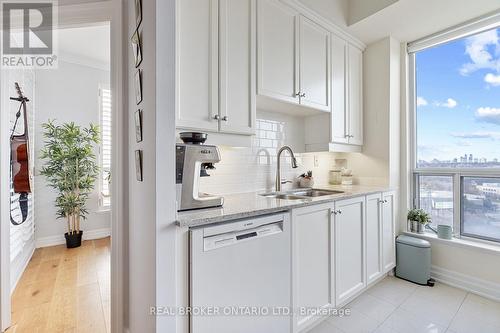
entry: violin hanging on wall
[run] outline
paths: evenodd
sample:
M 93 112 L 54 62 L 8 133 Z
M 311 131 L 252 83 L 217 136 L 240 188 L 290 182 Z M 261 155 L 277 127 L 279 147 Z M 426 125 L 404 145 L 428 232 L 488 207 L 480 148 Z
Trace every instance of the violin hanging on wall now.
M 15 221 L 11 214 L 11 223 L 15 225 L 20 225 L 26 221 L 28 214 L 28 194 L 31 193 L 32 187 L 32 181 L 29 144 L 28 125 L 27 112 L 26 103 L 30 100 L 25 97 L 18 83 L 16 81 L 15 86 L 18 97 L 10 97 L 10 99 L 20 102 L 19 110 L 16 114 L 16 118 L 10 139 L 11 153 L 11 167 L 13 187 L 14 193 L 19 193 L 19 207 L 21 212 L 22 220 L 20 221 Z M 24 133 L 17 135 L 14 134 L 22 111 L 24 123 Z

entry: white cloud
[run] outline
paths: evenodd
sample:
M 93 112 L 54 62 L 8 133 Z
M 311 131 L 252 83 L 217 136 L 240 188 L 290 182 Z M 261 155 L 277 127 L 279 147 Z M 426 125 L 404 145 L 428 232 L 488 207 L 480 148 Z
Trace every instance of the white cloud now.
M 500 51 L 499 37 L 498 34 L 497 29 L 493 29 L 474 36 L 472 36 L 466 39 L 466 48 L 465 52 L 470 58 L 471 62 L 463 65 L 459 72 L 463 75 L 467 75 L 479 69 L 491 69 L 500 72 L 500 58 L 496 58 L 491 52 L 490 48 L 495 47 L 495 54 L 498 55 Z
M 496 75 L 492 73 L 488 73 L 484 78 L 484 81 L 489 84 L 493 86 L 500 86 L 500 74 L 498 75 Z
M 481 132 L 471 132 L 453 133 L 449 134 L 453 137 L 463 139 L 476 139 L 497 138 L 500 136 L 500 132 L 485 132 L 479 131 Z
M 427 100 L 422 97 L 418 96 L 416 102 L 418 107 L 419 106 L 424 106 L 428 105 L 428 104 Z
M 458 104 L 459 103 L 455 100 L 451 98 L 449 98 L 445 101 L 447 102 L 435 102 L 434 104 L 437 106 L 451 108 L 455 108 Z
M 476 110 L 475 115 L 477 119 L 481 121 L 495 124 L 500 125 L 500 108 L 485 107 L 481 107 Z

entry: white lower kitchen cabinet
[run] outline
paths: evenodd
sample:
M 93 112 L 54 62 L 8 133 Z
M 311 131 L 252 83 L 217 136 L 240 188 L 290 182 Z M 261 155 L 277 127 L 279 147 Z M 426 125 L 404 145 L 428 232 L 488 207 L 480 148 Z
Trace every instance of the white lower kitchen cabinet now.
M 395 233 L 396 191 L 390 191 L 382 193 L 382 232 L 383 236 L 382 243 L 383 272 L 386 273 L 388 272 L 396 266 L 395 255 L 395 239 L 396 235 Z
M 293 309 L 317 309 L 334 306 L 333 246 L 333 219 L 331 218 L 333 210 L 333 203 L 315 205 L 292 210 L 292 241 L 294 245 L 292 250 L 293 272 L 292 278 L 293 288 Z M 294 332 L 302 331 L 318 318 L 312 313 L 297 313 L 294 317 Z
M 366 287 L 365 229 L 365 196 L 348 199 L 335 201 L 334 220 L 335 277 L 335 294 L 336 306 L 340 307 L 344 305 Z
M 383 202 L 381 193 L 366 196 L 366 273 L 367 285 L 369 285 L 377 280 L 383 273 L 383 234 L 382 211 Z

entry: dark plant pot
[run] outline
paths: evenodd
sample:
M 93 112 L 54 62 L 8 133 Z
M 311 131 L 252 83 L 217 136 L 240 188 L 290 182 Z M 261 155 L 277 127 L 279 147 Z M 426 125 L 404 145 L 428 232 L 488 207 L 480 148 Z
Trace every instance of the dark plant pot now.
M 66 241 L 67 248 L 76 248 L 81 246 L 81 242 L 83 233 L 83 231 L 81 231 L 78 233 L 70 234 L 66 233 L 64 234 Z

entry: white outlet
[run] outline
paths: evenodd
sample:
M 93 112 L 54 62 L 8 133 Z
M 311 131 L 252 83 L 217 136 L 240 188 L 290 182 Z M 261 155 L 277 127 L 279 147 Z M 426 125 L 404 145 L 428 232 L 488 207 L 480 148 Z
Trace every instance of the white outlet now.
M 314 167 L 319 167 L 319 159 L 317 155 L 314 155 Z

